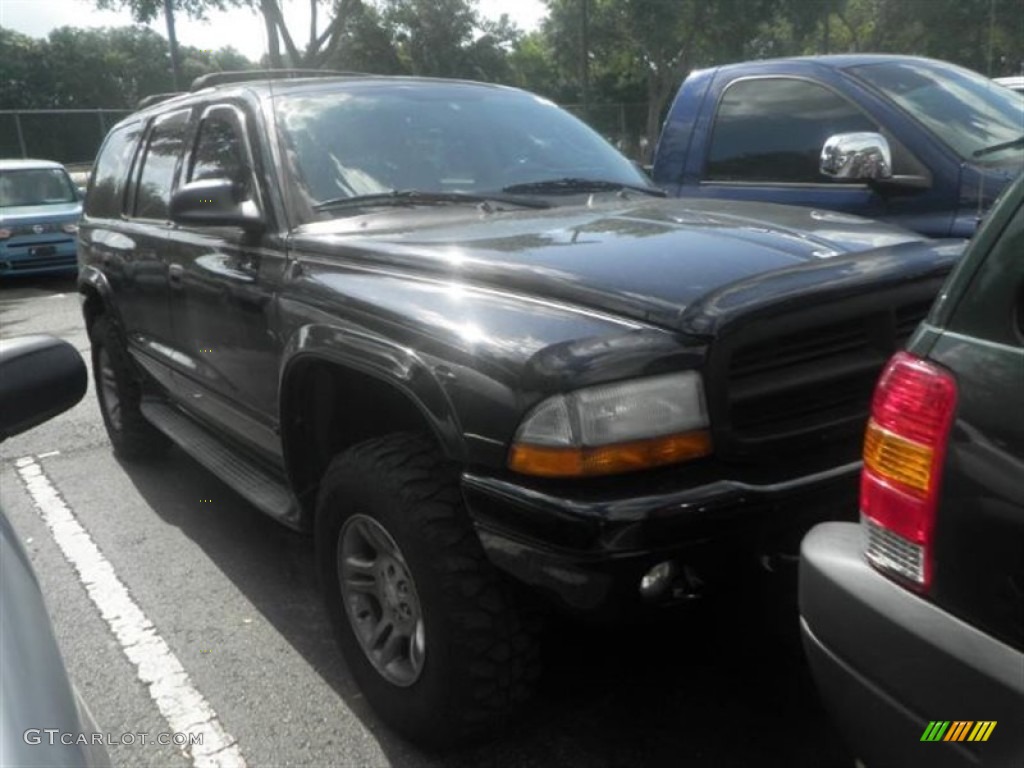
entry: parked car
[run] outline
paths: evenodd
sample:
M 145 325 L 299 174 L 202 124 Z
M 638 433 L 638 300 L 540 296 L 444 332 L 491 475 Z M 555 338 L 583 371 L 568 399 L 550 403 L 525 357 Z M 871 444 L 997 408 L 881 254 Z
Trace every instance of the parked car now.
M 1004 77 L 994 78 L 995 82 L 1019 93 L 1024 94 L 1024 76 L 1010 76 Z
M 110 765 L 109 759 L 98 728 L 68 676 L 51 625 L 41 590 L 27 555 L 13 527 L 0 508 L 0 712 L 0 766 L 64 766 L 68 768 L 97 768 Z M 39 335 L 0 340 L 0 441 L 27 430 L 74 406 L 85 395 L 88 373 L 81 357 L 71 344 L 52 337 Z
M 803 541 L 800 574 L 801 627 L 807 654 L 821 694 L 854 748 L 867 766 L 1024 766 L 1024 510 L 1024 182 L 1022 178 L 994 210 L 908 348 L 891 359 L 875 390 L 865 441 L 859 523 L 827 523 L 814 528 Z
M 80 197 L 67 172 L 59 163 L 42 160 L 0 160 L 0 278 L 21 275 L 61 272 L 75 272 L 77 268 L 75 236 L 81 211 Z
M 125 459 L 153 456 L 175 441 L 266 513 L 314 536 L 327 608 L 353 675 L 379 714 L 420 743 L 447 744 L 482 733 L 527 699 L 537 677 L 537 601 L 589 616 L 620 617 L 635 609 L 680 603 L 725 583 L 749 580 L 761 556 L 796 547 L 810 522 L 854 502 L 859 440 L 872 383 L 885 360 L 918 323 L 962 251 L 962 244 L 925 241 L 910 232 L 846 215 L 760 204 L 671 200 L 585 124 L 545 100 L 520 90 L 466 82 L 364 76 L 265 80 L 265 73 L 207 75 L 188 92 L 141 110 L 113 128 L 98 156 L 79 233 L 80 282 L 101 410 L 114 450 Z
M 869 216 L 900 225 L 932 237 L 971 236 L 981 216 L 1024 165 L 1024 101 L 979 74 L 947 63 L 918 57 L 871 54 L 850 54 L 746 62 L 696 71 L 683 82 L 667 116 L 654 159 L 653 180 L 673 195 L 716 200 L 749 200 L 810 206 Z

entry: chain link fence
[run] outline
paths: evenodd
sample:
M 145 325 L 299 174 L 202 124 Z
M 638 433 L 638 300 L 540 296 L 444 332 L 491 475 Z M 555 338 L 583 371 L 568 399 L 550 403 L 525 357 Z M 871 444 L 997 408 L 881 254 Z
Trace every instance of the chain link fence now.
M 130 110 L 99 109 L 79 109 L 75 110 L 0 110 L 0 157 L 13 158 L 37 158 L 57 161 L 66 165 L 91 164 L 109 128 L 125 116 L 130 114 Z

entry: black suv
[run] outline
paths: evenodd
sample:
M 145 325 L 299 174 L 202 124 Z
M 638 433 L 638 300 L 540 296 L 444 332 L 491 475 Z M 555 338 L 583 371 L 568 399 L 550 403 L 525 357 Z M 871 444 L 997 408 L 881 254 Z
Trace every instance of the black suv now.
M 803 541 L 800 579 L 803 641 L 821 692 L 856 751 L 868 766 L 1024 766 L 1024 181 L 1022 177 L 992 212 L 929 316 L 906 349 L 891 360 L 877 384 L 865 437 L 859 524 L 826 523 L 814 528 Z
M 599 617 L 682 601 L 716 584 L 746 580 L 759 558 L 796 546 L 811 522 L 853 505 L 867 400 L 880 367 L 920 321 L 962 249 L 862 219 L 810 209 L 736 203 L 671 201 L 591 129 L 551 103 L 519 90 L 466 82 L 361 76 L 250 80 L 223 73 L 129 117 L 111 131 L 98 157 L 80 226 L 81 284 L 101 409 L 114 449 L 125 459 L 155 455 L 175 441 L 261 509 L 293 528 L 313 531 L 327 607 L 353 674 L 378 712 L 407 736 L 440 745 L 482 732 L 528 696 L 537 673 L 537 617 L 548 604 Z

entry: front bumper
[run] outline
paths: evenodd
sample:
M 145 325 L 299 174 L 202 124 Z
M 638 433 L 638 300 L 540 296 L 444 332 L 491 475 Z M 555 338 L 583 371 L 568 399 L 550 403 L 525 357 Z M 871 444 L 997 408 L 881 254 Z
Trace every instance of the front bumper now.
M 594 483 L 528 485 L 516 476 L 495 477 L 469 473 L 463 474 L 463 493 L 484 547 L 493 563 L 526 584 L 536 588 L 560 607 L 605 619 L 650 604 L 687 600 L 700 593 L 728 587 L 749 577 L 764 556 L 796 555 L 802 535 L 816 522 L 835 518 L 835 509 L 855 509 L 860 462 L 855 462 L 773 483 L 766 477 L 737 480 L 685 470 L 610 478 Z M 672 564 L 679 581 L 655 599 L 642 598 L 639 588 L 641 577 L 656 564 L 668 561 Z
M 8 277 L 55 273 L 68 273 L 77 271 L 77 252 L 76 243 L 73 237 L 64 237 L 56 238 L 51 235 L 35 237 L 17 237 L 0 243 L 0 277 Z
M 815 527 L 804 540 L 801 549 L 799 598 L 804 647 L 822 697 L 856 754 L 870 768 L 890 766 L 976 766 L 1024 768 L 1024 655 L 901 587 L 873 570 L 864 560 L 862 534 L 857 524 L 831 523 Z M 930 721 L 997 721 L 988 742 L 921 742 Z

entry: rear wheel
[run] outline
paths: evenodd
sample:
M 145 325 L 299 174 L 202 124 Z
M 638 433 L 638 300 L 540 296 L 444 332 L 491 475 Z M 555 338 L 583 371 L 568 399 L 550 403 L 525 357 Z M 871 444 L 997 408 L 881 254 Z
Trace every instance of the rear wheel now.
M 430 441 L 415 435 L 399 434 L 364 442 L 334 459 L 323 479 L 317 507 L 316 538 L 318 566 L 329 615 L 344 655 L 365 696 L 384 721 L 415 742 L 434 747 L 449 746 L 483 736 L 505 722 L 530 697 L 539 673 L 538 620 L 522 608 L 512 588 L 487 560 L 461 500 L 457 471 L 444 461 Z
M 155 458 L 165 453 L 170 445 L 169 439 L 146 420 L 140 410 L 142 389 L 137 372 L 118 329 L 107 317 L 99 317 L 91 327 L 92 361 L 97 398 L 108 435 L 116 454 L 126 460 Z

